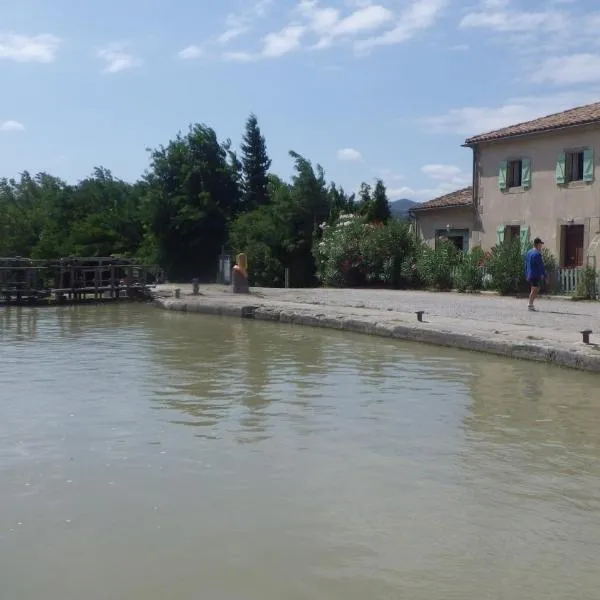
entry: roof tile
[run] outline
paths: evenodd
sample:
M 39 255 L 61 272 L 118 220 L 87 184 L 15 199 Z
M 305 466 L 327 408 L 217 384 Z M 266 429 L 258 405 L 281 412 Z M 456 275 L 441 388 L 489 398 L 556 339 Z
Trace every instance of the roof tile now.
M 470 186 L 431 200 L 420 204 L 411 208 L 410 212 L 417 212 L 429 210 L 455 207 L 468 206 L 473 204 L 473 188 Z
M 557 113 L 532 120 L 474 136 L 469 138 L 465 142 L 466 147 L 482 142 L 497 140 L 514 136 L 544 132 L 560 128 L 587 124 L 596 122 L 600 122 L 600 102 L 591 104 L 574 108 Z

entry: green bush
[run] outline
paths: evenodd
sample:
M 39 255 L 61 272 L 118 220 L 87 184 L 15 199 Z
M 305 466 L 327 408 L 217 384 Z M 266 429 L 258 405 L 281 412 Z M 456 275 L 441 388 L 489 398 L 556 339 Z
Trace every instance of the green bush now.
M 455 245 L 447 241 L 440 240 L 434 250 L 428 246 L 423 246 L 417 260 L 416 266 L 419 277 L 427 287 L 443 290 L 452 288 L 454 270 L 457 266 L 460 259 L 460 254 Z
M 524 271 L 524 262 L 523 251 L 519 240 L 508 240 L 492 248 L 492 249 L 486 265 L 488 274 L 491 278 L 491 287 L 504 295 L 517 293 L 524 290 L 526 286 Z
M 414 264 L 417 244 L 408 224 L 393 220 L 385 225 L 374 225 L 365 223 L 359 216 L 344 214 L 331 226 L 324 225 L 321 239 L 317 241 L 313 250 L 318 270 L 317 275 L 322 284 L 329 287 L 355 287 L 369 285 L 378 285 L 390 287 L 398 287 L 410 285 L 415 279 L 405 272 L 404 265 Z
M 578 282 L 576 289 L 576 297 L 589 300 L 597 298 L 597 273 L 595 269 L 588 266 L 583 271 Z
M 483 271 L 481 265 L 483 264 L 484 252 L 478 247 L 467 253 L 460 253 L 458 263 L 454 271 L 453 283 L 455 288 L 460 292 L 481 290 L 483 287 Z

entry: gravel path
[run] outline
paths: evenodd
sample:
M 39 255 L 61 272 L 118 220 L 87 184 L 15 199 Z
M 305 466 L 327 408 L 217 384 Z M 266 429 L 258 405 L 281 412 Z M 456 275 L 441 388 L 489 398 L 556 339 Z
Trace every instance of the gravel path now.
M 425 311 L 425 316 L 461 320 L 466 327 L 481 328 L 488 324 L 503 324 L 536 329 L 540 332 L 555 338 L 563 332 L 580 339 L 579 330 L 590 329 L 600 335 L 600 302 L 575 302 L 569 299 L 543 298 L 536 300 L 537 313 L 527 311 L 527 298 L 502 297 L 494 294 L 468 294 L 416 291 L 347 289 L 304 289 L 252 288 L 252 296 L 275 302 L 315 305 L 334 308 L 344 307 L 386 312 L 413 313 L 419 310 Z M 203 285 L 200 289 L 203 296 L 212 297 L 226 294 L 230 297 L 230 288 L 218 285 Z M 158 287 L 162 292 L 171 293 L 173 288 L 180 287 L 183 295 L 191 294 L 191 285 L 168 284 Z
M 191 285 L 158 285 L 158 305 L 168 309 L 243 317 L 249 310 L 256 319 L 295 323 L 381 335 L 546 362 L 600 372 L 600 303 L 543 298 L 537 303 L 538 312 L 527 311 L 527 300 L 484 294 L 437 293 L 413 291 L 335 289 L 291 289 L 253 288 L 250 295 L 233 294 L 228 286 L 202 285 L 198 296 L 193 296 Z M 591 345 L 582 342 L 581 330 L 592 329 Z M 415 311 L 425 312 L 423 322 L 417 322 Z M 180 288 L 180 299 L 173 297 L 175 288 Z
M 501 323 L 549 328 L 554 330 L 575 331 L 600 328 L 600 302 L 577 302 L 567 299 L 541 299 L 536 302 L 538 312 L 534 313 L 527 310 L 527 300 L 522 298 L 502 297 L 491 294 L 473 294 L 439 293 L 416 291 L 373 290 L 303 289 L 287 290 L 283 289 L 256 288 L 256 291 L 267 298 L 278 301 L 336 306 L 344 306 L 384 311 L 413 312 L 423 309 L 428 315 L 473 321 Z

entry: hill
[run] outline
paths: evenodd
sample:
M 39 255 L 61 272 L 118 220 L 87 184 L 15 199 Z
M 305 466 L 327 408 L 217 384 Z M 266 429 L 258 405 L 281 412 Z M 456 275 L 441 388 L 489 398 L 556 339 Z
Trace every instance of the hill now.
M 407 198 L 403 198 L 390 202 L 390 208 L 392 216 L 398 218 L 404 218 L 408 217 L 408 213 L 409 209 L 416 205 L 417 203 Z

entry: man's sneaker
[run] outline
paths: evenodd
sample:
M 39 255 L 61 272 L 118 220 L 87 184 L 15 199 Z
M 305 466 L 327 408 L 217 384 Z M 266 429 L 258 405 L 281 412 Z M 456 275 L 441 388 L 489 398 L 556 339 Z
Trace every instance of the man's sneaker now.
M 537 311 L 537 310 L 534 305 L 529 305 L 528 308 L 529 311 L 535 311 L 533 312 Z

